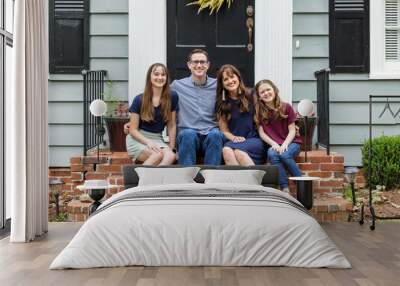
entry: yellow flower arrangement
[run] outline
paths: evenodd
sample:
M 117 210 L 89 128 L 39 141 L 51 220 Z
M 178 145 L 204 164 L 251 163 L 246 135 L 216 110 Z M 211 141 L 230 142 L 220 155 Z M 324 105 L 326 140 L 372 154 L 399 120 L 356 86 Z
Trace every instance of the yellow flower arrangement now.
M 211 10 L 210 11 L 210 15 L 213 14 L 214 10 L 217 13 L 224 3 L 226 3 L 229 9 L 234 0 L 198 0 L 187 4 L 187 6 L 192 5 L 197 5 L 199 6 L 198 13 L 199 14 L 202 10 L 207 9 Z

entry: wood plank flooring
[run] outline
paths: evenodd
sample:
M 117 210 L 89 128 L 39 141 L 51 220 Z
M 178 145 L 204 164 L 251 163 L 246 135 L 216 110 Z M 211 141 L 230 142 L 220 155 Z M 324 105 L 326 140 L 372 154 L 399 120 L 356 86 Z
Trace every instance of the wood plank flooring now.
M 310 286 L 319 285 L 344 285 L 348 286 L 357 285 L 365 286 L 376 285 L 389 286 L 400 285 L 400 223 L 377 224 L 377 228 L 373 233 L 369 230 L 368 225 L 360 226 L 355 223 L 343 224 L 335 223 L 323 224 L 323 227 L 349 260 L 354 268 L 348 270 L 334 269 L 314 269 L 279 267 L 132 267 L 77 270 L 48 270 L 48 266 L 55 257 L 66 245 L 80 227 L 81 223 L 51 223 L 48 234 L 29 244 L 10 244 L 8 238 L 0 240 L 0 286 L 39 285 L 71 286 L 108 285 L 165 286 L 179 286 L 183 285 L 204 286 L 224 285 L 229 286 L 304 285 Z

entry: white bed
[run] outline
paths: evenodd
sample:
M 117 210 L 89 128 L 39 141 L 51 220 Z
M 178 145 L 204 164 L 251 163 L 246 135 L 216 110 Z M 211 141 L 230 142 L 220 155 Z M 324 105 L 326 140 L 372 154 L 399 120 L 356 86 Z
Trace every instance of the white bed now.
M 51 264 L 49 269 L 105 267 L 136 265 L 155 266 L 277 266 L 351 268 L 350 264 L 313 217 L 293 198 L 275 189 L 261 186 L 232 184 L 193 184 L 182 184 L 134 187 L 115 195 L 103 203 L 95 214 L 89 218 L 66 248 L 61 252 Z

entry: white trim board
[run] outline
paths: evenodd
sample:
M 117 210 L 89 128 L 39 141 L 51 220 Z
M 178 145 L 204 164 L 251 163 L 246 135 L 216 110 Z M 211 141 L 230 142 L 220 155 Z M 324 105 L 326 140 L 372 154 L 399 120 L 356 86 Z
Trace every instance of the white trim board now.
M 255 0 L 256 5 L 255 22 L 255 81 L 267 78 L 275 82 L 280 90 L 280 95 L 283 100 L 290 103 L 292 102 L 292 24 L 293 12 L 292 0 Z
M 292 0 L 255 0 L 255 81 L 266 78 L 273 80 L 279 88 L 282 100 L 292 103 L 292 14 L 293 9 L 292 4 Z M 157 62 L 166 63 L 166 49 L 167 51 L 166 30 L 166 0 L 149 0 L 145 1 L 129 1 L 129 101 L 131 102 L 134 97 L 143 91 L 147 69 L 152 63 Z

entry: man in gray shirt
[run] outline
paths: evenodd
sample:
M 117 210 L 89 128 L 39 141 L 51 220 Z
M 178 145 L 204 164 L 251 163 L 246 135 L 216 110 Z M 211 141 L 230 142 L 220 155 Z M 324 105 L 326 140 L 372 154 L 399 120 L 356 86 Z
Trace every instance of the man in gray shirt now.
M 196 164 L 196 157 L 199 150 L 204 156 L 204 164 L 209 165 L 219 165 L 221 162 L 221 156 L 223 144 L 223 134 L 219 131 L 215 116 L 216 90 L 216 79 L 207 76 L 207 72 L 209 68 L 209 57 L 206 51 L 199 49 L 195 49 L 189 54 L 187 63 L 188 67 L 191 72 L 191 76 L 178 80 L 173 81 L 171 88 L 177 92 L 179 96 L 178 125 L 177 146 L 179 154 L 179 164 L 184 165 L 192 165 Z

